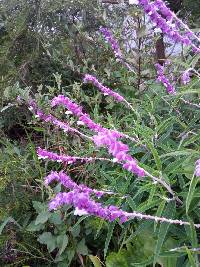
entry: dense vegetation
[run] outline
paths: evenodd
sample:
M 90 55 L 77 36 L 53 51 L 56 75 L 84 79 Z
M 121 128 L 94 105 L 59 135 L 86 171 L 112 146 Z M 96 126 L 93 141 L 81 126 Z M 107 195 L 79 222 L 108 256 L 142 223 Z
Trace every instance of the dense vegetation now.
M 136 266 L 193 267 L 200 266 L 199 251 L 199 223 L 200 219 L 199 210 L 200 143 L 200 110 L 199 99 L 200 89 L 198 32 L 200 13 L 200 1 L 169 1 L 169 7 L 191 28 L 195 35 L 189 44 L 185 40 L 180 46 L 180 37 L 175 36 L 177 40 L 166 38 L 170 31 L 157 31 L 156 18 L 150 15 L 155 24 L 150 24 L 144 0 L 136 1 L 132 6 L 127 3 L 119 4 L 114 1 L 80 0 L 76 1 L 54 0 L 0 0 L 0 98 L 1 102 L 0 115 L 0 266 L 46 266 L 125 267 Z M 69 192 L 66 187 L 76 193 L 72 202 L 50 211 L 57 196 Z M 47 185 L 45 181 L 52 179 L 51 171 L 58 173 L 63 170 L 77 185 L 59 177 Z M 107 210 L 109 216 L 89 209 L 90 200 L 100 203 L 98 209 L 110 209 L 116 213 Z M 87 200 L 79 197 L 93 189 L 101 192 L 92 191 L 91 199 Z M 115 138 L 111 130 L 121 132 L 120 138 Z M 63 104 L 63 96 L 68 101 L 66 106 L 57 104 Z M 182 27 L 178 32 L 187 38 Z M 90 114 L 91 121 L 87 124 L 88 118 L 86 114 Z M 87 186 L 84 191 L 80 184 Z M 64 156 L 77 157 L 68 159 Z M 129 214 L 121 214 L 122 210 Z M 145 215 L 153 215 L 150 219 Z M 128 162 L 123 162 L 125 156 Z M 79 205 L 85 205 L 82 210 Z

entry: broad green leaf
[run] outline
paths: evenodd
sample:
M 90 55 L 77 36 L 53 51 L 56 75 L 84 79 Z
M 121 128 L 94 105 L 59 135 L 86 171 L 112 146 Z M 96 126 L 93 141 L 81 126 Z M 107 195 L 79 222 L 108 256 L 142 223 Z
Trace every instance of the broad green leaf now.
M 59 255 L 61 255 L 64 251 L 66 248 L 68 244 L 68 236 L 66 234 L 62 234 L 62 235 L 57 236 L 57 241 L 56 239 L 57 243 L 57 247 L 59 248 Z
M 39 214 L 36 219 L 35 222 L 36 225 L 45 223 L 50 218 L 51 214 L 49 211 L 45 211 L 40 213 Z
M 76 247 L 77 252 L 81 254 L 82 255 L 88 255 L 88 249 L 85 243 L 85 239 L 82 239 L 77 245 L 77 249 Z
M 32 201 L 33 205 L 34 209 L 38 212 L 36 213 L 39 213 L 45 210 L 47 205 L 41 202 L 37 201 L 33 201 L 33 203 Z
M 39 230 L 44 230 L 45 226 L 45 224 L 37 224 L 36 226 L 35 221 L 33 221 L 27 226 L 26 230 L 32 232 L 41 231 Z
M 49 232 L 45 232 L 43 233 L 39 236 L 37 240 L 38 240 L 39 243 L 47 245 L 48 251 L 51 252 L 56 248 L 56 237 L 55 237 Z
M 81 224 L 77 224 L 76 227 L 71 228 L 71 230 L 70 230 L 73 236 L 74 237 L 78 237 L 80 233 L 81 230 L 80 225 Z
M 63 220 L 62 219 L 61 212 L 60 211 L 56 211 L 52 213 L 49 219 L 49 222 L 55 224 L 53 225 L 58 225 L 62 224 Z

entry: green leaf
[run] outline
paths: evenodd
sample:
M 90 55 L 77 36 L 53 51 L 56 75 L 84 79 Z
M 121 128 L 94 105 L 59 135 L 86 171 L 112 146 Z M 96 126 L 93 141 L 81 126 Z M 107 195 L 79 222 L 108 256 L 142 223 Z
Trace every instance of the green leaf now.
M 198 182 L 198 178 L 194 175 L 193 176 L 190 183 L 189 190 L 186 200 L 186 213 L 188 214 L 191 202 L 193 198 L 195 192 L 196 186 Z
M 186 250 L 188 255 L 189 261 L 191 265 L 189 266 L 193 267 L 197 267 L 195 259 L 192 254 L 190 250 L 186 247 Z
M 190 149 L 184 149 L 186 150 L 179 151 L 175 151 L 161 155 L 160 158 L 170 157 L 185 156 L 198 155 L 199 153 L 200 152 Z
M 82 255 L 88 255 L 88 249 L 86 245 L 85 244 L 85 239 L 83 239 L 77 244 L 77 248 L 76 248 L 78 253 L 80 253 Z
M 40 213 L 45 210 L 47 205 L 41 202 L 37 201 L 33 201 L 33 203 L 32 201 L 33 205 L 34 209 L 38 212 L 36 213 Z
M 156 131 L 158 135 L 159 135 L 164 132 L 169 128 L 167 127 L 171 127 L 176 120 L 176 119 L 175 117 L 172 117 L 168 118 L 160 123 L 156 128 Z
M 124 245 L 129 243 L 130 242 L 138 235 L 147 230 L 152 231 L 152 227 L 153 223 L 152 221 L 143 221 L 145 222 L 141 222 L 137 228 L 135 232 L 134 232 L 124 241 L 123 242 Z
M 51 213 L 47 211 L 43 211 L 45 212 L 41 212 L 37 217 L 35 223 L 36 225 L 40 224 L 44 224 L 49 219 L 51 215 Z
M 161 171 L 162 169 L 162 165 L 159 155 L 157 151 L 149 141 L 148 143 L 148 147 L 150 150 L 153 156 L 158 170 Z
M 52 252 L 56 247 L 56 238 L 49 232 L 45 232 L 39 236 L 37 240 L 38 240 L 39 243 L 47 245 L 47 248 L 49 252 Z
M 49 219 L 49 222 L 55 224 L 53 225 L 58 225 L 62 224 L 63 220 L 62 219 L 61 212 L 59 211 L 52 213 Z
M 94 266 L 95 267 L 102 267 L 101 263 L 98 257 L 97 256 L 89 255 L 89 257 Z
M 162 213 L 165 206 L 166 202 L 167 201 L 163 200 L 158 207 L 156 214 L 157 217 L 160 217 Z M 154 225 L 154 232 L 156 229 L 158 224 L 155 220 Z
M 72 226 L 71 231 L 75 230 L 76 227 L 84 220 L 88 217 L 90 216 L 88 215 L 86 216 L 81 216 L 76 223 Z
M 32 232 L 34 232 L 42 230 L 46 227 L 45 226 L 44 224 L 37 224 L 36 226 L 35 221 L 36 220 L 32 221 L 27 227 L 26 230 Z
M 68 244 L 68 236 L 65 234 L 57 236 L 57 246 L 59 249 L 59 255 L 61 255 L 64 251 L 66 248 Z
M 158 234 L 158 238 L 155 249 L 154 254 L 155 256 L 154 259 L 155 264 L 162 248 L 164 242 L 170 225 L 170 223 L 161 223 L 159 229 Z M 175 212 L 175 201 L 171 201 L 166 207 L 162 215 L 164 217 L 169 218 L 173 218 L 173 216 Z
M 105 243 L 104 252 L 104 258 L 106 257 L 108 249 L 109 244 L 112 236 L 113 232 L 116 222 L 111 222 L 113 223 L 110 223 L 108 227 L 108 231 Z

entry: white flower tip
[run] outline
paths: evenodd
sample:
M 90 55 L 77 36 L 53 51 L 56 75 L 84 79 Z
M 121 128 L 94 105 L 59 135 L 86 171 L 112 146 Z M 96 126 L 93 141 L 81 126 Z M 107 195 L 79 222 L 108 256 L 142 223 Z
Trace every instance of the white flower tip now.
M 48 159 L 48 157 L 46 156 L 42 156 L 40 155 L 39 154 L 38 159 Z
M 81 215 L 86 215 L 89 213 L 83 209 L 76 208 L 74 212 L 74 215 L 83 216 Z
M 133 4 L 138 5 L 139 3 L 139 1 L 137 0 L 129 0 L 129 4 Z
M 85 125 L 84 122 L 80 121 L 77 121 L 77 125 Z
M 74 114 L 70 111 L 66 111 L 65 114 L 67 115 L 69 115 Z

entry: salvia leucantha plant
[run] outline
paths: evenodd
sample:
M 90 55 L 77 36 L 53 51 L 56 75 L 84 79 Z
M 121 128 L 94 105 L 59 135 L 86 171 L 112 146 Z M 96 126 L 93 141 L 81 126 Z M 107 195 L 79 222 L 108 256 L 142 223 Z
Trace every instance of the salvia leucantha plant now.
M 75 133 L 98 149 L 105 148 L 109 157 L 79 157 L 71 155 L 61 155 L 39 147 L 36 152 L 39 158 L 62 163 L 66 165 L 78 162 L 87 163 L 99 161 L 117 165 L 134 175 L 143 181 L 145 179 L 150 179 L 154 185 L 161 186 L 166 193 L 165 198 L 168 202 L 175 201 L 178 205 L 182 205 L 183 203 L 169 182 L 164 179 L 161 175 L 156 176 L 142 167 L 141 163 L 131 155 L 130 148 L 127 143 L 131 142 L 148 150 L 148 146 L 135 134 L 130 136 L 120 131 L 106 128 L 101 124 L 96 122 L 84 111 L 82 107 L 64 95 L 58 95 L 51 100 L 51 109 L 62 105 L 67 110 L 67 114 L 71 114 L 77 118 L 77 124 L 79 127 L 75 128 L 65 121 L 64 122 L 52 114 L 47 114 L 40 108 L 34 100 L 29 100 L 29 107 L 36 117 L 43 121 L 63 130 L 66 133 Z M 103 203 L 104 197 L 110 197 L 118 195 L 114 190 L 107 190 L 91 188 L 83 184 L 79 184 L 73 181 L 71 177 L 64 170 L 60 171 L 52 171 L 45 179 L 45 185 L 48 186 L 53 182 L 58 182 L 67 190 L 58 193 L 53 197 L 49 203 L 49 211 L 58 210 L 62 205 L 69 205 L 74 207 L 74 215 L 89 215 L 98 217 L 111 222 L 117 220 L 122 224 L 132 219 L 149 220 L 162 223 L 166 223 L 186 226 L 192 223 L 188 220 L 183 220 L 145 214 L 137 211 L 129 212 L 115 205 L 106 205 Z M 155 26 L 172 40 L 190 48 L 194 54 L 198 55 L 200 51 L 199 45 L 200 41 L 199 37 L 168 8 L 164 1 L 160 0 L 151 1 L 147 0 L 139 0 L 134 3 L 141 6 L 146 14 Z M 106 86 L 98 79 L 94 76 L 89 74 L 84 74 L 83 83 L 90 83 L 100 91 L 103 95 L 112 97 L 113 100 L 134 112 L 134 108 L 131 104 L 125 97 Z M 157 73 L 157 81 L 163 84 L 167 93 L 173 97 L 177 94 L 175 81 L 166 76 L 165 71 L 170 62 L 166 60 L 163 65 L 155 64 L 155 68 Z M 105 27 L 101 27 L 100 32 L 111 47 L 118 62 L 122 63 L 130 71 L 134 71 L 124 58 L 119 45 L 111 31 Z M 189 83 L 191 73 L 199 78 L 199 74 L 193 66 L 181 72 L 181 82 L 184 86 Z M 199 160 L 193 163 L 195 169 L 192 181 L 200 175 L 200 164 Z M 89 135 L 80 129 L 85 126 L 89 131 Z M 187 105 L 196 105 L 186 100 L 184 100 Z M 193 227 L 200 228 L 200 224 L 195 223 Z

